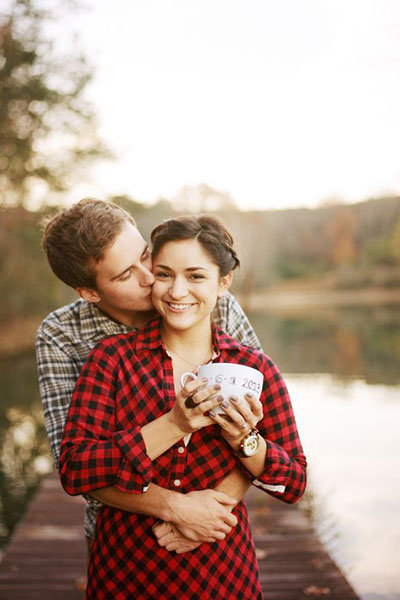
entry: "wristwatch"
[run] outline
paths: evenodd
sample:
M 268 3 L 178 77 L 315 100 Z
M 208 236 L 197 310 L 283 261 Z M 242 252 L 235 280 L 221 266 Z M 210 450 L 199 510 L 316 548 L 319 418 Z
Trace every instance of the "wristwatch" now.
M 259 438 L 259 434 L 258 429 L 254 428 L 243 438 L 240 444 L 238 451 L 239 456 L 245 458 L 253 456 L 257 451 L 259 447 L 260 443 Z

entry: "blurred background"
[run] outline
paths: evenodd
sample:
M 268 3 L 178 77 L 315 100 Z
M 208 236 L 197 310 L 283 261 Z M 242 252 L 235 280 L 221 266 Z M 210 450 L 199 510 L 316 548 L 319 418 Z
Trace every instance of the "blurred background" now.
M 394 0 L 281 0 L 145 0 L 81 0 L 3 0 L 0 11 L 0 284 L 0 538 L 3 549 L 42 476 L 53 469 L 42 418 L 34 354 L 34 335 L 41 320 L 52 310 L 75 299 L 75 293 L 54 278 L 42 254 L 40 222 L 44 216 L 85 196 L 113 199 L 132 213 L 145 237 L 164 217 L 191 212 L 212 212 L 222 217 L 233 233 L 243 263 L 233 288 L 248 314 L 267 353 L 277 362 L 288 384 L 310 468 L 310 486 L 301 508 L 308 511 L 320 536 L 363 600 L 399 600 L 400 492 L 398 424 L 400 420 L 400 172 L 398 145 L 400 134 L 400 4 Z

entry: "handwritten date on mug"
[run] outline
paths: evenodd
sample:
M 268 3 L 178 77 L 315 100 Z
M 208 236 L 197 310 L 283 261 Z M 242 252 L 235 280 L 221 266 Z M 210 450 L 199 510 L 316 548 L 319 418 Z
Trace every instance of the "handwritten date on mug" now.
M 227 377 L 222 374 L 218 374 L 213 377 L 215 383 L 223 384 L 222 383 L 233 385 L 238 385 L 250 391 L 258 393 L 261 391 L 261 384 L 255 381 L 248 378 L 244 378 L 237 381 L 238 378 L 235 376 L 229 376 Z M 209 383 L 211 383 L 212 377 L 209 378 Z

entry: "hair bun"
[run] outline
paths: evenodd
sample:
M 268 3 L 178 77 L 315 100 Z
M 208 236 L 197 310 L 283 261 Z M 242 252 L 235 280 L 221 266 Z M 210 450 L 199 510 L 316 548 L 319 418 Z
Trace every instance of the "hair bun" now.
M 225 276 L 231 271 L 240 266 L 240 261 L 233 247 L 233 239 L 231 235 L 219 219 L 210 215 L 203 215 L 199 216 L 185 216 L 169 219 L 154 228 L 151 234 L 151 239 L 153 246 L 153 256 L 157 255 L 163 245 L 169 241 L 189 239 L 196 239 L 210 256 L 215 264 L 219 267 L 221 276 Z

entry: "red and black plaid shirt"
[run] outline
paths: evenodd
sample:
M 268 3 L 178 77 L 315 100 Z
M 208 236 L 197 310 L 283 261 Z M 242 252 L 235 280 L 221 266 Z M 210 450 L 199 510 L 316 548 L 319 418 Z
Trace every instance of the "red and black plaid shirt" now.
M 187 448 L 181 440 L 152 462 L 147 455 L 140 427 L 170 410 L 175 401 L 172 363 L 161 338 L 160 321 L 157 317 L 144 330 L 107 338 L 94 348 L 85 364 L 74 391 L 61 447 L 60 474 L 65 491 L 73 495 L 112 485 L 126 492 L 143 493 L 151 481 L 163 487 L 186 493 L 193 490 L 213 488 L 229 474 L 238 461 L 223 438 L 217 425 L 211 425 L 193 433 Z M 210 544 L 202 544 L 197 550 L 177 556 L 159 547 L 152 533 L 153 518 L 106 507 L 100 511 L 89 569 L 88 598 L 121 600 L 125 598 L 237 598 L 250 599 L 261 598 L 254 548 L 245 505 L 241 501 L 234 510 L 239 521 L 238 525 L 224 540 Z M 268 441 L 264 474 L 254 484 L 286 502 L 296 502 L 304 493 L 306 462 L 299 439 L 288 393 L 279 371 L 271 360 L 261 353 L 238 343 L 214 327 L 214 345 L 219 353 L 214 362 L 235 362 L 259 369 L 264 375 L 263 394 L 264 416 L 258 425 L 260 433 Z

